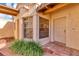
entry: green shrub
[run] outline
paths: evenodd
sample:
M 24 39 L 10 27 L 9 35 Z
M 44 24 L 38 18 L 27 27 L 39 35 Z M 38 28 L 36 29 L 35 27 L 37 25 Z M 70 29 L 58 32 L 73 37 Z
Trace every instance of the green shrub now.
M 43 51 L 40 45 L 39 44 L 32 41 L 28 41 L 18 40 L 14 42 L 10 47 L 11 50 L 20 55 L 29 56 L 39 56 L 43 55 Z

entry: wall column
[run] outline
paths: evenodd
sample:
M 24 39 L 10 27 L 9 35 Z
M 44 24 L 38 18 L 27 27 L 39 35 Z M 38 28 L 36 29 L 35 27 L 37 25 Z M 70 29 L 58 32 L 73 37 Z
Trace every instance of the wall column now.
M 54 32 L 53 27 L 54 27 L 53 22 L 54 21 L 52 16 L 50 14 L 50 36 L 51 42 L 54 42 L 54 33 L 53 30 Z
M 19 39 L 24 39 L 23 36 L 24 38 L 24 33 L 23 35 L 24 31 L 23 24 L 23 20 L 21 16 L 19 19 Z
M 37 42 L 39 38 L 39 17 L 36 13 L 33 17 L 33 40 Z

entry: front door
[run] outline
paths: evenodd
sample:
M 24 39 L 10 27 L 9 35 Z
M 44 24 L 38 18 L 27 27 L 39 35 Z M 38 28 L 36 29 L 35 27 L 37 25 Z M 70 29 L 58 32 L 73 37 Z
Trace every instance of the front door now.
M 54 21 L 54 41 L 63 42 L 61 43 L 66 43 L 66 17 L 58 17 L 60 18 L 55 18 Z

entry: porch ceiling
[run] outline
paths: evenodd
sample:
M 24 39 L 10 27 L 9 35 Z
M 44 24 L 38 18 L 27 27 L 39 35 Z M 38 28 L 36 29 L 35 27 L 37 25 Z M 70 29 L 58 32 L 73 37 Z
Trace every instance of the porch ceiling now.
M 51 3 L 47 4 L 43 4 L 41 5 L 37 8 L 37 12 L 41 12 L 46 14 L 49 13 L 50 13 L 59 9 L 69 4 L 70 3 Z
M 56 5 L 58 3 L 42 3 L 37 9 L 38 12 L 43 12 L 49 8 L 50 8 Z
M 15 16 L 20 12 L 16 9 L 12 8 L 6 6 L 0 5 L 0 13 L 4 14 L 13 15 L 11 16 Z
M 70 3 L 61 3 L 54 6 L 54 7 L 49 9 L 44 12 L 45 13 L 50 13 L 60 9 L 61 8 L 62 8 L 68 5 Z

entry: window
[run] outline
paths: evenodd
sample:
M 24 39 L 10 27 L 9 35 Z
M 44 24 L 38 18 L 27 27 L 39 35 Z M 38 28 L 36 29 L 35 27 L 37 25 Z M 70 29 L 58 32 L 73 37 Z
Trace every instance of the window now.
M 45 19 L 41 17 L 39 17 L 39 38 L 44 38 L 49 36 L 49 20 Z
M 33 37 L 33 22 L 32 17 L 27 17 L 29 18 L 24 18 L 24 38 L 28 38 L 32 39 Z

